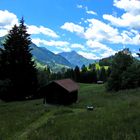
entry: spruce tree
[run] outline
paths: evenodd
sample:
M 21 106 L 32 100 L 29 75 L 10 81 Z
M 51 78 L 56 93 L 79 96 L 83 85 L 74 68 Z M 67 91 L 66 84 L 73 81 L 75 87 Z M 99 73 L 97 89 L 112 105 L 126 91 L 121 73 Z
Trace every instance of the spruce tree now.
M 81 68 L 82 73 L 83 72 L 87 72 L 87 67 L 83 64 Z
M 74 70 L 74 79 L 76 82 L 80 82 L 80 70 L 78 66 L 76 66 Z
M 4 70 L 1 70 L 2 74 L 2 79 L 10 79 L 12 84 L 12 89 L 10 89 L 11 94 L 10 92 L 11 97 L 9 98 L 18 99 L 22 99 L 28 96 L 32 96 L 35 91 L 37 84 L 37 76 L 35 66 L 34 60 L 33 62 L 32 57 L 30 45 L 31 43 L 30 34 L 27 33 L 27 28 L 24 23 L 24 19 L 22 18 L 20 21 L 19 26 L 15 25 L 14 26 L 9 32 L 9 33 L 7 36 L 3 45 L 4 47 L 2 51 L 1 52 L 1 59 L 2 69 Z
M 100 71 L 99 72 L 99 81 L 101 81 L 105 82 L 107 79 L 106 71 L 104 67 L 101 67 Z

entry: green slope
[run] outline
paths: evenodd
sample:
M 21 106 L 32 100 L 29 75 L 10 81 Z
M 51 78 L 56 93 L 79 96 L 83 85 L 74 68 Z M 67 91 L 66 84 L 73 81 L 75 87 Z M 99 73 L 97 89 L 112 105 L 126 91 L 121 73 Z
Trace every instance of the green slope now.
M 45 64 L 50 66 L 51 68 L 51 65 L 59 64 L 64 65 L 70 67 L 72 67 L 71 63 L 66 60 L 66 59 L 59 55 L 53 53 L 45 48 L 41 47 L 37 47 L 36 45 L 32 43 L 31 45 L 32 51 L 33 56 L 39 61 Z
M 134 140 L 138 140 L 140 137 L 140 103 L 140 89 L 135 89 L 131 90 L 121 91 L 117 93 L 106 93 L 104 85 L 80 84 L 79 99 L 77 103 L 69 106 L 56 106 L 50 105 L 44 106 L 41 100 L 28 101 L 16 102 L 8 103 L 0 102 L 0 139 L 13 140 L 75 140 Z M 93 105 L 94 109 L 93 111 L 87 111 L 86 108 L 87 105 Z

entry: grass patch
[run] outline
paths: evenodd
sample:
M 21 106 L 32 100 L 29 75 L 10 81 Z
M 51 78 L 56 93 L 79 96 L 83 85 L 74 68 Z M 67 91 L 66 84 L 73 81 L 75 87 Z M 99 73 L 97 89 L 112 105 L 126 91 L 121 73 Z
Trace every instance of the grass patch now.
M 70 109 L 61 109 L 57 111 L 53 114 L 56 116 L 57 115 L 62 115 L 72 113 L 74 112 Z
M 21 102 L 5 103 L 0 101 L 0 139 L 13 140 L 49 140 L 138 140 L 140 137 L 140 103 L 140 89 L 127 90 L 118 92 L 106 93 L 104 85 L 80 84 L 79 97 L 78 102 L 69 106 L 57 106 L 49 105 L 45 106 L 42 104 L 42 100 L 38 100 Z M 89 112 L 86 108 L 87 105 L 94 105 L 94 110 Z

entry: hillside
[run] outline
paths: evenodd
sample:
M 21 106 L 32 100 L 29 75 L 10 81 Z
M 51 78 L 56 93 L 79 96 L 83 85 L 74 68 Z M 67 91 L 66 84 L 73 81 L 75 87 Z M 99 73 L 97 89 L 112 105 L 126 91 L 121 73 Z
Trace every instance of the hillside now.
M 75 66 L 77 66 L 81 67 L 83 64 L 88 65 L 91 63 L 91 64 L 95 62 L 95 60 L 88 59 L 84 57 L 83 56 L 78 54 L 77 52 L 73 51 L 69 52 L 66 52 L 58 53 L 65 58 L 72 64 Z
M 4 37 L 0 37 L 0 49 L 2 47 L 2 43 L 4 39 Z
M 13 140 L 43 140 L 47 139 L 52 140 L 95 140 L 138 140 L 140 137 L 140 124 L 139 126 L 140 118 L 140 101 L 140 89 L 122 91 L 115 93 L 106 93 L 104 85 L 86 84 L 79 84 L 80 89 L 79 92 L 79 99 L 77 103 L 69 106 L 54 106 L 48 104 L 44 107 L 42 99 L 38 100 L 27 101 L 6 103 L 0 101 L 0 139 Z M 94 109 L 93 111 L 87 111 L 86 108 L 87 105 L 93 105 Z
M 33 43 L 31 45 L 32 50 L 31 53 L 32 53 L 35 60 L 37 60 L 38 63 L 39 61 L 42 65 L 46 66 L 44 65 L 48 65 L 52 70 L 52 71 L 56 72 L 61 70 L 61 68 L 66 67 L 66 68 L 70 68 L 74 66 L 70 63 L 70 62 L 60 55 L 58 54 L 54 54 L 54 53 L 50 51 L 45 48 L 41 47 L 39 47 Z M 4 37 L 1 37 L 0 40 L 0 47 L 3 47 L 1 46 L 3 39 L 4 41 Z
M 103 58 L 100 60 L 99 61 L 100 66 L 111 66 L 112 62 L 114 58 L 114 56 L 110 56 L 110 57 Z
M 31 51 L 34 57 L 34 58 L 43 63 L 46 65 L 49 65 L 50 67 L 50 68 L 54 69 L 55 67 L 59 65 L 69 67 L 73 67 L 73 65 L 63 57 L 57 54 L 55 54 L 45 48 L 36 46 L 36 45 L 32 43 L 31 46 L 31 47 L 33 50 Z
M 60 70 L 60 69 L 64 67 L 69 68 L 74 68 L 76 66 L 82 67 L 83 64 L 88 65 L 91 63 L 91 64 L 95 62 L 95 60 L 88 59 L 86 58 L 74 51 L 68 52 L 64 52 L 57 54 L 55 54 L 52 52 L 43 47 L 39 47 L 33 43 L 31 45 L 32 51 L 31 51 L 34 57 L 34 59 L 38 61 L 38 62 L 42 62 L 40 63 L 44 65 L 49 65 L 49 66 L 52 70 L 56 72 Z M 3 42 L 4 37 L 1 37 L 0 40 L 0 47 L 2 47 L 1 44 L 2 40 Z

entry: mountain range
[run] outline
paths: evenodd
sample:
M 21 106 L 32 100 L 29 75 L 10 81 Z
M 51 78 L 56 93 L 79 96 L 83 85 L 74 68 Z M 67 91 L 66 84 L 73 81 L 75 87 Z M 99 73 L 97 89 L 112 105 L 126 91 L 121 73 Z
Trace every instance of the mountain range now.
M 31 53 L 32 53 L 34 58 L 37 62 L 38 63 L 39 63 L 44 66 L 46 65 L 48 66 L 53 70 L 51 71 L 55 71 L 55 72 L 60 70 L 60 69 L 64 67 L 67 68 L 75 68 L 73 67 L 77 66 L 81 67 L 83 64 L 88 65 L 89 63 L 93 63 L 96 61 L 88 59 L 87 59 L 80 55 L 76 52 L 74 51 L 68 52 L 64 52 L 57 54 L 55 54 L 44 47 L 39 47 L 33 43 L 31 45 L 32 50 Z M 0 48 L 2 48 L 2 43 L 4 39 L 4 37 L 0 37 Z
M 43 47 L 39 47 L 32 43 L 31 46 L 32 50 L 31 52 L 33 55 L 35 60 L 36 60 L 42 64 L 45 65 L 49 66 L 53 71 L 56 71 L 56 69 L 60 69 L 64 67 L 68 68 L 72 68 L 73 66 L 69 61 L 60 55 L 59 54 L 55 54 L 47 49 Z
M 95 62 L 95 60 L 89 59 L 86 58 L 81 55 L 80 55 L 76 52 L 74 51 L 70 51 L 72 52 L 63 52 L 58 54 L 60 55 L 67 59 L 71 64 L 75 66 L 79 66 L 81 69 L 82 65 L 87 65 L 91 63 L 91 64 Z

